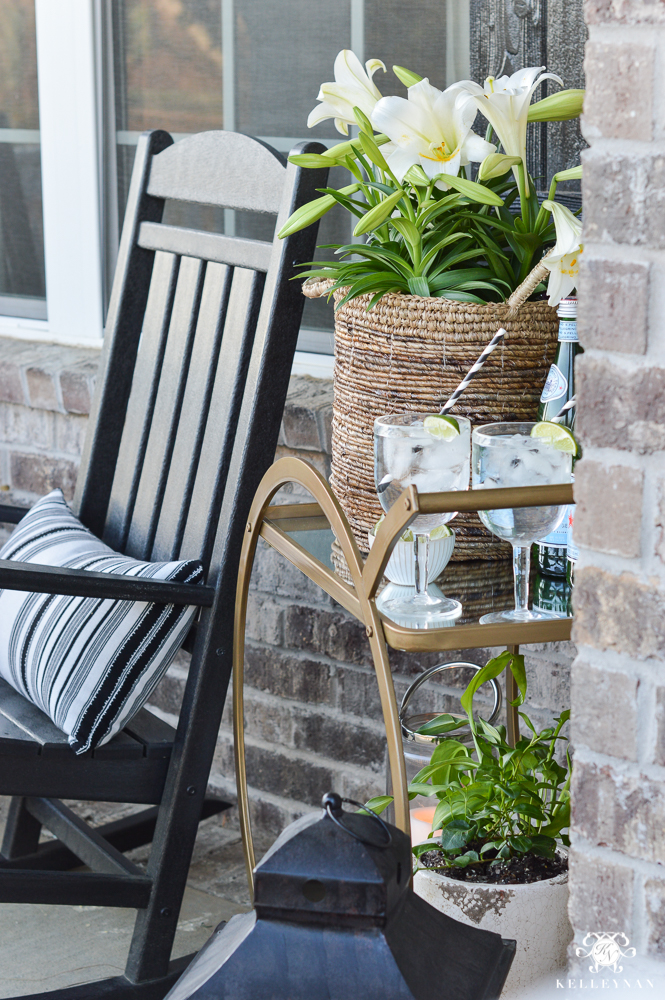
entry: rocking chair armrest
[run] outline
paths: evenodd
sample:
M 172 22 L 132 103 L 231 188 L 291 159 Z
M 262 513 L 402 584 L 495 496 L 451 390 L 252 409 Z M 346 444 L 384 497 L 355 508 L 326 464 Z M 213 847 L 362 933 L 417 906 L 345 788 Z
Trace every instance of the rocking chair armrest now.
M 30 509 L 6 504 L 0 504 L 0 523 L 10 523 L 15 524 L 19 522 Z
M 0 560 L 0 589 L 84 597 L 206 607 L 211 607 L 216 590 L 210 586 L 86 571 L 4 560 Z

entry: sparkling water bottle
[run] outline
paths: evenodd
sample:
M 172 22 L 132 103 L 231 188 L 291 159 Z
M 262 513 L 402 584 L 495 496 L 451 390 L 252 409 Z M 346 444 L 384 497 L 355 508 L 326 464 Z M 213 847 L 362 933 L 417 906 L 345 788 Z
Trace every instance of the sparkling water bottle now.
M 577 305 L 577 298 L 561 299 L 558 309 L 558 315 L 560 320 L 556 358 L 550 369 L 541 397 L 538 413 L 538 420 L 551 420 L 574 395 L 574 359 L 582 350 L 578 341 L 576 317 Z M 537 566 L 540 572 L 550 576 L 565 577 L 567 570 L 567 528 L 569 509 L 559 528 L 534 544 L 534 555 Z M 559 422 L 573 430 L 576 411 L 573 407 Z

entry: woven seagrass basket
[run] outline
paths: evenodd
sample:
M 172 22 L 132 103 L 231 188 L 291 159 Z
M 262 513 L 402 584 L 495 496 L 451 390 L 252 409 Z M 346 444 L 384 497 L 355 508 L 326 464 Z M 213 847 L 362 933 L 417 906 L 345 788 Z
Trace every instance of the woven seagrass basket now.
M 468 417 L 474 426 L 497 421 L 535 420 L 540 397 L 555 352 L 558 332 L 557 313 L 544 301 L 519 303 L 519 294 L 528 297 L 533 288 L 519 288 L 507 303 L 482 305 L 456 302 L 441 298 L 387 294 L 368 312 L 369 295 L 358 297 L 335 311 L 335 354 L 331 486 L 348 519 L 362 554 L 368 551 L 367 532 L 383 514 L 374 485 L 373 419 L 387 413 L 440 409 L 500 326 L 506 329 L 508 335 L 458 401 L 453 412 Z M 454 523 L 457 539 L 452 559 L 458 561 L 506 558 L 506 544 L 483 528 L 476 514 L 458 514 Z M 328 294 L 332 282 L 309 279 L 303 286 L 304 295 L 313 298 Z M 343 297 L 342 289 L 334 293 L 336 307 Z

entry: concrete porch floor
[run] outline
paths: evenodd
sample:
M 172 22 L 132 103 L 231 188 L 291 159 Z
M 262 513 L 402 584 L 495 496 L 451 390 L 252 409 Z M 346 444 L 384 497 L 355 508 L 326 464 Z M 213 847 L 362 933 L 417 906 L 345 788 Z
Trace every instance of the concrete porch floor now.
M 0 904 L 0 999 L 18 997 L 121 975 L 123 971 L 132 933 L 136 911 L 129 909 L 77 906 Z M 220 922 L 250 908 L 240 838 L 236 821 L 236 809 L 203 821 L 200 826 L 172 955 L 176 958 L 199 950 Z M 99 803 L 67 803 L 83 818 L 97 826 L 121 818 L 141 807 Z M 138 865 L 147 863 L 149 849 L 148 845 L 127 854 Z M 0 796 L 0 838 L 9 800 Z M 268 845 L 256 844 L 262 854 Z

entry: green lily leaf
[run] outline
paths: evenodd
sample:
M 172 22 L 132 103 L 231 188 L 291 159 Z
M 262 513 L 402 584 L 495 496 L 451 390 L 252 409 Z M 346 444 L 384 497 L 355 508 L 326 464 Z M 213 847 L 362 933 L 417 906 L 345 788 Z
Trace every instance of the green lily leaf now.
M 388 197 L 368 211 L 364 217 L 359 221 L 354 230 L 354 236 L 358 236 L 372 231 L 384 223 L 389 217 L 399 202 L 406 194 L 400 189 L 392 195 Z
M 495 192 L 481 184 L 460 177 L 456 177 L 446 174 L 441 174 L 440 179 L 459 193 L 477 203 L 498 207 L 503 205 L 503 200 Z
M 420 276 L 408 279 L 409 292 L 413 295 L 424 297 L 429 297 L 430 292 L 426 277 Z
M 411 246 L 415 248 L 419 247 L 421 242 L 421 235 L 414 223 L 405 218 L 390 218 L 390 225 L 394 227 L 406 241 Z

